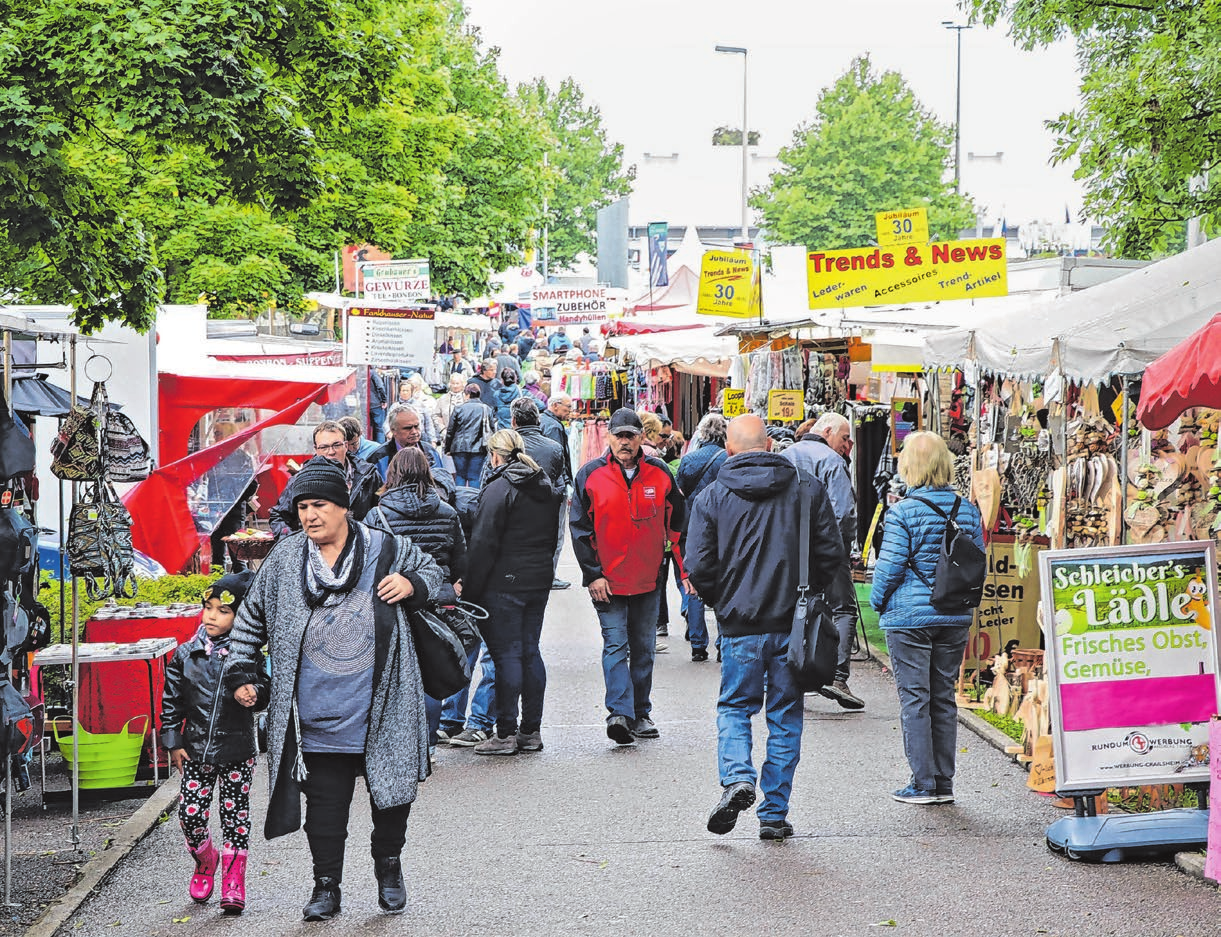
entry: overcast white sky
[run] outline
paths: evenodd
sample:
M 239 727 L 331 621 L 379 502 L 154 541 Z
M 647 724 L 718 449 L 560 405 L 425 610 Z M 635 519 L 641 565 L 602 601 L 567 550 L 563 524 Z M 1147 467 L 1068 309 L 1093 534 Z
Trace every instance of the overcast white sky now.
M 749 48 L 750 126 L 763 134 L 759 154 L 774 154 L 811 115 L 819 92 L 843 73 L 854 56 L 868 52 L 877 68 L 899 70 L 922 102 L 948 123 L 953 122 L 955 97 L 955 34 L 941 25 L 942 20 L 965 21 L 952 0 L 848 0 L 837 2 L 686 0 L 467 0 L 470 24 L 480 27 L 485 44 L 501 47 L 501 69 L 513 84 L 541 74 L 554 84 L 571 75 L 600 109 L 610 137 L 624 144 L 628 161 L 638 163 L 643 183 L 648 172 L 642 153 L 680 153 L 695 160 L 706 157 L 711 130 L 720 125 L 741 125 L 741 57 L 714 53 L 717 42 Z M 1042 123 L 1075 105 L 1078 87 L 1072 45 L 1023 53 L 1003 32 L 978 27 L 962 33 L 962 177 L 964 190 L 975 196 L 990 220 L 1003 216 L 1011 224 L 1037 220 L 1062 221 L 1066 204 L 1075 217 L 1081 208 L 1080 186 L 1071 178 L 1071 167 L 1049 167 L 1053 139 Z M 732 225 L 740 177 L 731 175 L 732 159 L 727 159 L 725 184 L 716 213 Z M 684 224 L 675 207 L 639 206 L 641 214 Z M 1004 152 L 1003 162 L 972 163 L 969 154 Z M 643 184 L 633 201 L 633 224 L 637 219 L 639 199 L 657 201 Z M 760 168 L 751 185 L 764 183 L 767 169 Z

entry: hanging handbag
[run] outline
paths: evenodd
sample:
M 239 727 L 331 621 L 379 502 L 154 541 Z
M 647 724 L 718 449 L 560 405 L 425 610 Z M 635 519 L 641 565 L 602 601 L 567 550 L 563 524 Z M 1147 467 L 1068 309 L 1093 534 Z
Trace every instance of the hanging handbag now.
M 810 518 L 812 510 L 812 498 L 808 481 L 799 475 L 798 485 L 799 535 L 799 587 L 787 657 L 787 661 L 799 689 L 803 692 L 813 692 L 833 683 L 837 664 L 839 639 L 833 624 L 830 608 L 822 594 L 810 595 L 809 576 Z
M 488 619 L 488 612 L 480 606 L 466 601 L 460 600 L 453 605 L 437 606 L 435 611 L 457 636 L 468 656 L 479 647 L 483 639 L 477 622 Z
M 87 595 L 92 601 L 111 596 L 134 598 L 138 587 L 134 573 L 134 550 L 132 542 L 132 517 L 108 483 L 97 482 L 84 492 L 70 514 L 67 552 L 71 575 L 84 578 Z
M 430 607 L 406 613 L 411 629 L 425 694 L 436 700 L 444 700 L 468 686 L 471 679 L 471 667 L 468 654 L 461 640 L 450 625 Z
M 2 394 L 0 394 L 0 482 L 34 471 L 35 465 L 35 445 L 30 435 L 18 423 L 10 412 Z
M 108 409 L 106 415 L 105 450 L 104 454 L 105 476 L 110 482 L 137 482 L 148 478 L 152 470 L 153 462 L 149 445 L 140 434 L 129 416 L 119 411 Z
M 86 481 L 101 478 L 103 471 L 101 429 L 101 414 L 105 413 L 108 406 L 103 382 L 95 382 L 89 407 L 81 407 L 74 402 L 51 448 L 52 459 L 51 471 L 58 478 L 70 481 Z

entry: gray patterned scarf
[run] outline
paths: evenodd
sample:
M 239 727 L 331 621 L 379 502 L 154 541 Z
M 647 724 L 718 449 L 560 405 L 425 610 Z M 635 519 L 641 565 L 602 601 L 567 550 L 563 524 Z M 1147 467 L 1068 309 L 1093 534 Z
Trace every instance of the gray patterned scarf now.
M 362 571 L 370 534 L 362 524 L 357 523 L 349 517 L 347 541 L 338 561 L 338 569 L 333 569 L 322 556 L 320 549 L 312 540 L 306 538 L 305 557 L 302 565 L 303 589 L 306 605 L 312 609 L 323 603 L 330 594 L 348 592 L 354 587 Z

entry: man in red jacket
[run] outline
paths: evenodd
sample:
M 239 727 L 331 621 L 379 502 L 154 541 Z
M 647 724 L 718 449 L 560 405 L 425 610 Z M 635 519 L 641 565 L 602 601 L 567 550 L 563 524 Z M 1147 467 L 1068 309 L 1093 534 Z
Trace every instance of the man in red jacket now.
M 609 423 L 610 445 L 608 453 L 587 463 L 576 475 L 570 510 L 570 527 L 574 550 L 601 624 L 603 639 L 602 659 L 606 689 L 607 736 L 620 745 L 630 744 L 633 740 L 659 738 L 659 731 L 651 719 L 651 691 L 659 597 L 658 574 L 668 540 L 682 579 L 686 579 L 679 548 L 679 533 L 684 521 L 684 501 L 667 466 L 662 461 L 641 454 L 643 426 L 635 411 L 623 407 L 613 414 Z

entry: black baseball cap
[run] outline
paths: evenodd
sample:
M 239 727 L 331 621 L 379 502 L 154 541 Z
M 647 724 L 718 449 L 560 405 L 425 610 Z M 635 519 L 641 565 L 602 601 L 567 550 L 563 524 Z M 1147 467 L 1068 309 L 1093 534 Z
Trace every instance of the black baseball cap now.
M 609 431 L 612 436 L 624 432 L 630 432 L 636 435 L 643 435 L 643 426 L 636 412 L 629 408 L 620 408 L 612 414 L 609 425 Z

